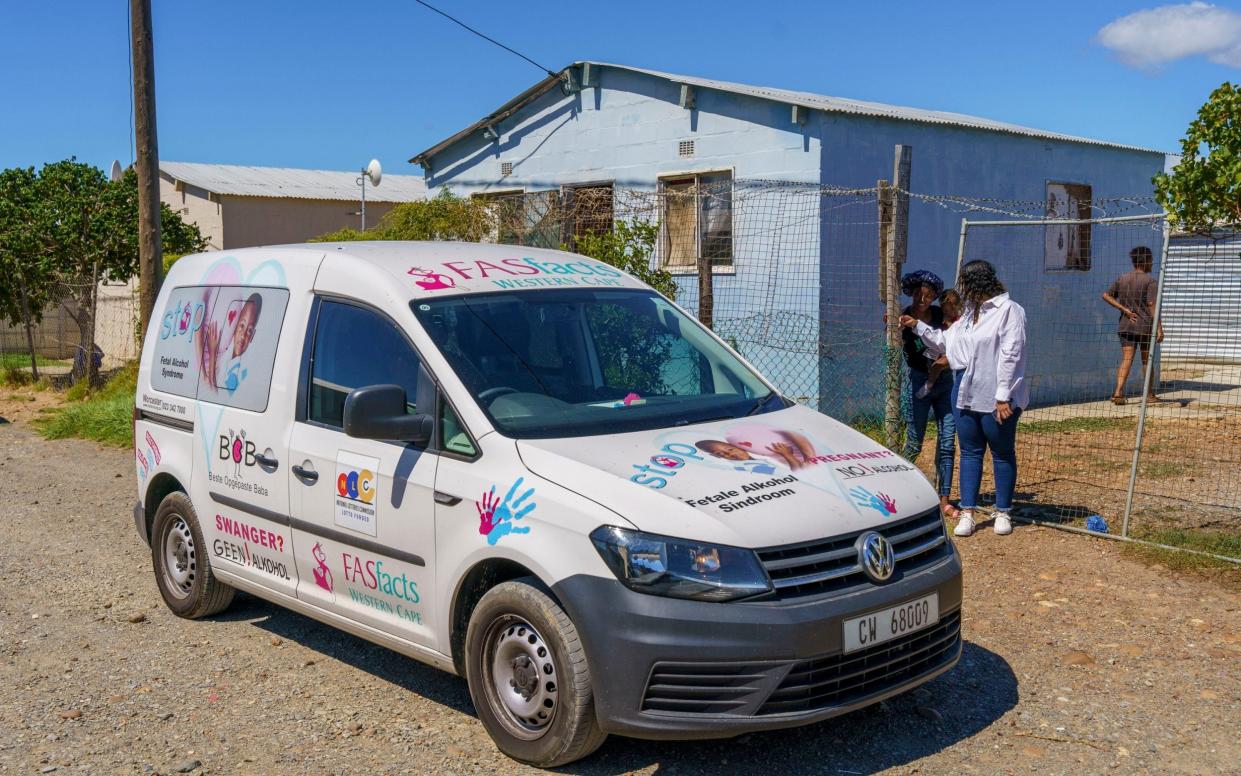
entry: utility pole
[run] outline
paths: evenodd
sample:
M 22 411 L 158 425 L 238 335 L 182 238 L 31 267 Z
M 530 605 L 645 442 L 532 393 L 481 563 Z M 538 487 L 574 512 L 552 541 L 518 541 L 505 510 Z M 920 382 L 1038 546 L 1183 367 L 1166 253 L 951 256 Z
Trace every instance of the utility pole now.
M 163 279 L 158 160 L 151 9 L 151 0 L 130 0 L 131 31 L 136 147 L 136 167 L 138 190 L 138 218 L 140 265 L 139 307 L 141 331 L 144 337 L 152 318 L 155 302 Z

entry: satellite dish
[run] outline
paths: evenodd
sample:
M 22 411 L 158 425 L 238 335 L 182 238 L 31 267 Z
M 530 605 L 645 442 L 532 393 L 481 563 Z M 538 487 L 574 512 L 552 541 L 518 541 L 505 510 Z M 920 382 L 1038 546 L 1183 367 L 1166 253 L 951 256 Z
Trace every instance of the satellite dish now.
M 123 177 L 123 169 L 120 164 L 119 160 L 114 160 L 111 165 L 109 177 L 110 181 L 120 181 Z
M 380 162 L 376 159 L 372 159 L 365 169 L 365 174 L 373 186 L 377 187 L 380 183 L 382 175 L 382 170 Z

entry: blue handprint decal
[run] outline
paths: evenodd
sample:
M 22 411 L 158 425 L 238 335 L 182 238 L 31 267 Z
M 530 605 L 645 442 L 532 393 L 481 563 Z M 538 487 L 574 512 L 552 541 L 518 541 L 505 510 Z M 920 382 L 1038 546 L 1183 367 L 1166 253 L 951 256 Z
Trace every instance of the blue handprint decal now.
M 895 514 L 897 510 L 895 499 L 883 493 L 876 494 L 863 487 L 859 486 L 851 489 L 849 493 L 859 507 L 867 507 L 877 510 L 886 517 Z
M 530 532 L 529 526 L 515 526 L 514 521 L 521 520 L 537 507 L 534 501 L 526 502 L 536 492 L 533 487 L 527 489 L 514 499 L 514 497 L 525 478 L 519 477 L 510 488 L 502 501 L 497 498 L 494 484 L 476 504 L 480 520 L 479 533 L 485 535 L 490 545 L 494 545 L 504 536 L 511 534 L 525 534 Z

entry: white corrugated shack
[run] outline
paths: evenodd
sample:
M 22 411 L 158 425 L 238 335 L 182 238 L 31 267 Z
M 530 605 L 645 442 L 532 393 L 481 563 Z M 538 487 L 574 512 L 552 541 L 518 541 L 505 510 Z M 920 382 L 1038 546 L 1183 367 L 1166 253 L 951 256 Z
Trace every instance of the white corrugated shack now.
M 1241 235 L 1230 233 L 1211 236 L 1177 235 L 1171 238 L 1166 262 L 1161 317 L 1165 334 L 1162 352 L 1165 359 L 1212 363 L 1241 364 Z
M 358 228 L 361 193 L 356 172 L 160 161 L 160 199 L 189 222 L 196 223 L 214 250 L 300 242 L 345 227 Z M 372 226 L 397 203 L 426 199 L 426 186 L 422 176 L 384 175 L 379 187 L 366 186 L 367 225 Z

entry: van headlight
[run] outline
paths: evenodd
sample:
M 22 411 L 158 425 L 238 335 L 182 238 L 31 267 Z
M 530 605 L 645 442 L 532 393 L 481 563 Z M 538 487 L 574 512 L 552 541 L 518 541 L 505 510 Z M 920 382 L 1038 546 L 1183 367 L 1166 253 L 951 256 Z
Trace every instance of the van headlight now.
M 771 589 L 770 581 L 756 554 L 751 550 L 653 535 L 611 526 L 601 526 L 591 533 L 590 538 L 605 562 L 623 584 L 635 591 L 648 594 L 705 601 L 728 601 L 764 593 Z

